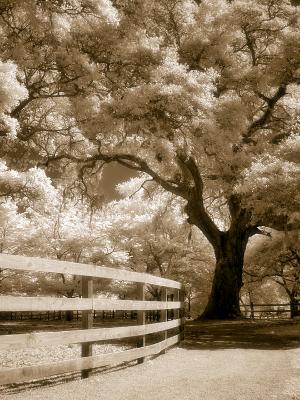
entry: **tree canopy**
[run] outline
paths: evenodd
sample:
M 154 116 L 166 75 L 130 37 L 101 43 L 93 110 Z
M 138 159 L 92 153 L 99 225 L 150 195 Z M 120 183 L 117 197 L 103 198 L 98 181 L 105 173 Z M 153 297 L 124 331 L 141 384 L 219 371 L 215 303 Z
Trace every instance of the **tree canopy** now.
M 2 145 L 0 155 L 10 168 L 26 170 L 35 166 L 44 169 L 53 182 L 68 186 L 69 190 L 81 190 L 92 199 L 96 198 L 104 163 L 116 162 L 131 169 L 145 174 L 167 191 L 183 199 L 188 221 L 200 229 L 214 249 L 217 262 L 211 297 L 205 315 L 211 317 L 231 317 L 239 314 L 238 295 L 242 282 L 243 256 L 249 237 L 262 231 L 261 226 L 282 230 L 299 228 L 299 100 L 300 58 L 299 6 L 286 0 L 235 0 L 199 1 L 185 0 L 143 1 L 75 0 L 47 1 L 29 0 L 23 1 L 10 0 L 0 3 L 0 23 L 3 39 L 0 45 L 1 135 Z

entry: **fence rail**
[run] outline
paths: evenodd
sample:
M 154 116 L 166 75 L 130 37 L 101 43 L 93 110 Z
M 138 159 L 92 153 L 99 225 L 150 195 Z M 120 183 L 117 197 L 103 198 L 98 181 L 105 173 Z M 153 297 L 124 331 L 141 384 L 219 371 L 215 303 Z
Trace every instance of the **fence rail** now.
M 42 332 L 19 334 L 0 335 L 0 351 L 7 350 L 15 350 L 45 346 L 67 345 L 81 342 L 82 352 L 82 358 L 19 368 L 0 368 L 0 385 L 39 379 L 61 374 L 81 371 L 83 378 L 88 376 L 90 371 L 94 368 L 136 360 L 141 363 L 145 357 L 163 352 L 169 347 L 179 342 L 183 335 L 183 304 L 180 300 L 182 285 L 178 282 L 146 274 L 91 265 L 26 257 L 0 254 L 0 269 L 6 269 L 65 274 L 73 274 L 82 277 L 82 298 L 76 298 L 38 297 L 0 296 L 0 312 L 20 312 L 81 311 L 82 317 L 82 328 L 68 331 Z M 128 281 L 137 283 L 138 300 L 122 300 L 97 298 L 93 297 L 93 278 L 102 278 Z M 137 325 L 108 328 L 92 328 L 94 312 L 98 310 L 107 311 L 109 310 L 137 311 Z M 92 345 L 98 342 L 137 337 L 137 348 L 124 351 L 96 356 L 92 356 Z M 147 284 L 161 287 L 162 301 L 145 301 L 145 289 Z M 146 324 L 146 311 L 154 311 L 160 310 L 160 322 Z M 164 340 L 154 344 L 146 345 L 146 338 L 148 334 L 161 333 Z M 175 320 L 167 321 L 168 310 L 174 310 Z M 171 289 L 175 301 L 168 301 L 167 291 Z M 180 332 L 168 338 L 168 333 L 174 328 Z
M 118 364 L 142 358 L 147 356 L 151 356 L 159 353 L 171 346 L 177 344 L 180 340 L 180 335 L 177 335 L 155 344 L 139 348 L 128 350 L 121 352 L 104 354 L 100 356 L 90 356 L 79 359 L 68 360 L 56 363 L 25 367 L 0 370 L 0 380 L 1 384 L 9 384 L 22 381 L 24 382 L 32 380 L 41 379 L 55 375 L 88 370 L 114 364 Z
M 112 310 L 133 310 L 141 310 L 145 311 L 156 310 L 163 310 L 178 309 L 183 307 L 183 303 L 181 302 L 146 301 L 130 300 L 124 300 L 88 298 L 66 298 L 44 297 L 25 297 L 5 296 L 1 296 L 0 301 L 0 312 L 9 310 L 13 312 L 24 311 L 66 311 L 70 310 L 93 311 L 101 310 L 105 311 Z
M 4 254 L 2 252 L 0 259 L 0 265 L 1 269 L 9 269 L 30 271 L 37 272 L 46 272 L 91 277 L 133 282 L 137 282 L 159 286 L 175 289 L 182 289 L 182 284 L 176 281 L 155 276 L 148 274 L 119 269 L 111 268 L 88 264 L 83 264 L 72 262 L 38 258 L 36 257 L 26 257 Z
M 240 304 L 241 311 L 245 317 L 252 318 L 252 319 L 257 318 L 261 319 L 266 318 L 292 318 L 296 316 L 300 315 L 300 304 L 295 304 L 293 305 L 289 303 L 275 304 L 257 304 L 252 303 L 248 304 Z
M 180 326 L 182 322 L 178 319 L 165 322 L 143 325 L 119 327 L 107 328 L 97 328 L 85 330 L 79 330 L 51 332 L 41 332 L 25 334 L 19 334 L 1 335 L 0 350 L 18 350 L 24 348 L 30 348 L 48 345 L 65 345 L 77 343 L 92 342 L 126 338 L 150 334 L 172 329 Z

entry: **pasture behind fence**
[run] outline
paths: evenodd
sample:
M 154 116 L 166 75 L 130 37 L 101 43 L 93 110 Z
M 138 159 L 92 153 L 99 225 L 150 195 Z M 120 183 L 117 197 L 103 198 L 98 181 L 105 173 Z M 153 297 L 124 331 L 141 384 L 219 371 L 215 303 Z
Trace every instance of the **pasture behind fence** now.
M 81 372 L 83 377 L 87 377 L 92 369 L 135 360 L 142 363 L 144 358 L 163 352 L 169 347 L 179 342 L 183 335 L 183 307 L 182 288 L 181 284 L 175 281 L 147 274 L 92 265 L 35 258 L 0 254 L 0 269 L 6 269 L 63 274 L 71 274 L 82 277 L 82 298 L 8 296 L 0 296 L 0 312 L 10 316 L 25 315 L 38 315 L 41 320 L 43 315 L 50 319 L 50 314 L 72 312 L 82 323 L 82 329 L 50 332 L 36 332 L 16 334 L 1 335 L 0 350 L 15 350 L 45 346 L 68 345 L 81 342 L 82 358 L 69 360 L 46 364 L 16 368 L 0 368 L 0 384 L 7 384 L 40 379 L 66 373 Z M 135 282 L 137 286 L 137 300 L 132 300 L 93 297 L 93 278 L 111 279 L 121 281 Z M 137 348 L 114 353 L 109 353 L 96 356 L 92 354 L 93 343 L 123 338 L 137 338 Z M 93 322 L 99 313 L 103 316 L 103 313 L 117 313 L 135 315 L 138 324 L 131 326 L 122 326 L 106 328 L 93 328 Z M 145 301 L 146 284 L 161 287 L 161 299 L 157 301 Z M 163 340 L 156 343 L 147 345 L 147 335 L 158 333 L 163 336 Z M 159 322 L 146 323 L 146 314 L 150 320 L 150 316 L 155 314 L 159 317 Z M 178 333 L 169 336 L 176 328 Z M 175 319 L 168 320 L 171 313 Z

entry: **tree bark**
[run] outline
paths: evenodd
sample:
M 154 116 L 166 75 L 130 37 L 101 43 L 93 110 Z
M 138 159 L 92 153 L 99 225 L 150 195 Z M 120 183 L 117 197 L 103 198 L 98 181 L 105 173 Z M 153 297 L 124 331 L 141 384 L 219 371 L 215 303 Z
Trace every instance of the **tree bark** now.
M 298 301 L 296 297 L 296 294 L 291 294 L 290 297 L 290 306 L 291 312 L 290 310 L 290 315 L 292 319 L 297 316 L 298 316 Z
M 229 319 L 238 317 L 241 315 L 239 302 L 239 295 L 242 284 L 242 279 L 244 255 L 248 238 L 247 232 L 230 231 L 222 233 L 219 246 L 215 248 L 216 260 L 216 267 L 211 292 L 208 303 L 203 313 L 198 319 Z

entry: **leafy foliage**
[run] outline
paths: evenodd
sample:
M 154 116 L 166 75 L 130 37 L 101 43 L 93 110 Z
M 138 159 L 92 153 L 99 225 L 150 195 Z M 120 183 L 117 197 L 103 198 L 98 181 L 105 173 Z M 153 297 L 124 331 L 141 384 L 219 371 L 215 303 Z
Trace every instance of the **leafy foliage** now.
M 11 169 L 24 170 L 34 166 L 43 167 L 56 185 L 67 186 L 74 194 L 78 189 L 90 198 L 95 198 L 104 163 L 116 162 L 133 170 L 142 172 L 168 192 L 180 197 L 184 201 L 189 223 L 199 228 L 212 246 L 216 257 L 216 271 L 208 313 L 214 314 L 218 308 L 225 307 L 218 317 L 238 314 L 238 293 L 240 289 L 244 253 L 249 237 L 261 232 L 260 226 L 265 226 L 280 230 L 299 229 L 299 67 L 299 7 L 286 0 L 227 1 L 153 0 L 126 2 L 104 0 L 44 1 L 27 0 L 23 2 L 10 0 L 0 4 L 2 41 L 0 46 L 2 75 L 0 81 L 4 97 L 2 112 L 3 125 L 0 156 Z M 10 94 L 9 80 L 17 90 Z M 226 289 L 219 282 L 221 275 Z
M 272 237 L 261 241 L 251 249 L 246 260 L 245 271 L 245 276 L 250 285 L 254 283 L 259 287 L 263 284 L 269 281 L 273 281 L 282 288 L 285 294 L 291 303 L 294 303 L 296 299 L 300 297 L 300 264 L 299 231 L 287 234 L 273 233 Z

